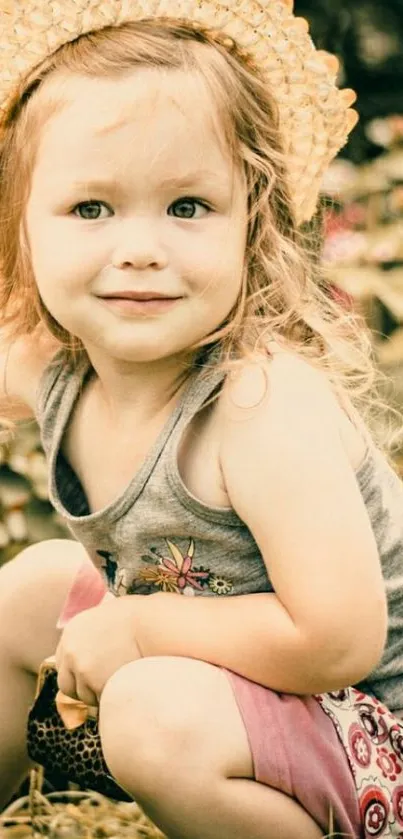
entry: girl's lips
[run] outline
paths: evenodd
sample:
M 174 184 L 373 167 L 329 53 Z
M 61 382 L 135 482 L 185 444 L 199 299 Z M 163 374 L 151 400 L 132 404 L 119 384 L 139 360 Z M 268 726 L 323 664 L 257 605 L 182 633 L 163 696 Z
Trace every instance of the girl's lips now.
M 165 312 L 174 306 L 181 298 L 171 298 L 158 297 L 143 299 L 139 298 L 117 297 L 100 297 L 99 299 L 110 308 L 111 308 L 126 314 L 153 315 Z

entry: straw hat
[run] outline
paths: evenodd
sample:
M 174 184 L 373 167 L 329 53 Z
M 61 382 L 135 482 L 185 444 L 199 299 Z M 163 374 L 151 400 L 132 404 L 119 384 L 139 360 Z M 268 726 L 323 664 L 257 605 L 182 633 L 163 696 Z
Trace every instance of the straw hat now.
M 0 119 L 24 75 L 63 44 L 85 33 L 110 25 L 118 25 L 127 21 L 158 17 L 180 18 L 223 33 L 233 39 L 263 72 L 278 105 L 284 147 L 287 155 L 289 182 L 297 223 L 310 219 L 315 211 L 323 175 L 329 163 L 346 141 L 357 120 L 357 113 L 349 107 L 356 99 L 352 90 L 339 91 L 336 85 L 338 62 L 335 57 L 323 51 L 316 50 L 309 35 L 307 21 L 292 15 L 292 0 L 0 0 Z

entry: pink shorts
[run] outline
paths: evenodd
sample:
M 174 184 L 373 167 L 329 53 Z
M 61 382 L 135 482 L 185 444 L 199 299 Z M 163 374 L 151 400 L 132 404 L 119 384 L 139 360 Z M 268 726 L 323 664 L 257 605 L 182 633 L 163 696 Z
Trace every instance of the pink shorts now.
M 312 817 L 327 835 L 332 829 L 355 839 L 362 836 L 360 813 L 356 787 L 345 751 L 332 722 L 313 696 L 298 696 L 278 693 L 248 680 L 230 671 L 227 671 L 247 734 L 254 766 L 255 779 L 294 798 Z
M 315 698 L 276 693 L 225 669 L 247 732 L 253 761 L 256 781 L 281 791 L 297 800 L 327 834 L 331 827 L 355 839 L 362 836 L 356 787 L 344 748 L 337 735 L 334 724 Z M 105 584 L 90 559 L 81 566 L 66 600 L 59 618 L 58 627 L 62 628 L 75 614 L 99 604 L 106 592 Z

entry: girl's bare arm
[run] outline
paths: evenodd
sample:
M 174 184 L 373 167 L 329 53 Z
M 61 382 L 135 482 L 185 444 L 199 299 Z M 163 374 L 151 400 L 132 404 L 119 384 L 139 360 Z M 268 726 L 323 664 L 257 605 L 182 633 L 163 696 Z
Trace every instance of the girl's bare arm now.
M 338 404 L 323 377 L 304 362 L 279 355 L 267 366 L 268 386 L 266 395 L 255 409 L 236 408 L 229 397 L 224 400 L 222 463 L 225 484 L 234 508 L 249 527 L 261 551 L 276 593 L 214 598 L 186 598 L 171 594 L 151 595 L 151 603 L 142 605 L 142 636 L 136 636 L 143 655 L 181 655 L 199 658 L 224 666 L 275 690 L 296 693 L 317 693 L 357 682 L 368 674 L 380 659 L 386 638 L 387 614 L 385 593 L 377 547 L 357 482 L 340 436 Z M 248 403 L 249 376 L 256 381 L 256 366 L 250 374 L 246 368 L 233 395 L 242 402 Z
M 32 334 L 10 340 L 5 331 L 0 332 L 0 420 L 15 422 L 34 416 L 37 390 L 40 378 L 46 366 L 54 355 L 59 347 L 56 341 L 41 325 Z

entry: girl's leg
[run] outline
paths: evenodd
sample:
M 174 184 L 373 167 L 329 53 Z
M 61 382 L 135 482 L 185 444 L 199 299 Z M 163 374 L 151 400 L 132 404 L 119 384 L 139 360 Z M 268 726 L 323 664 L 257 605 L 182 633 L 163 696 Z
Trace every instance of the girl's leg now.
M 203 662 L 182 658 L 157 657 L 139 660 L 123 667 L 109 680 L 102 694 L 100 708 L 100 730 L 106 762 L 119 783 L 135 798 L 154 822 L 172 839 L 314 839 L 318 839 L 324 834 L 316 823 L 294 799 L 274 789 L 253 780 L 253 764 L 246 732 L 228 679 L 222 670 Z
M 27 714 L 34 697 L 37 673 L 42 660 L 55 652 L 60 635 L 56 625 L 63 602 L 85 555 L 83 549 L 78 543 L 68 540 L 50 540 L 27 548 L 15 559 L 3 566 L 0 570 L 0 812 L 17 788 L 29 769 L 25 735 Z

